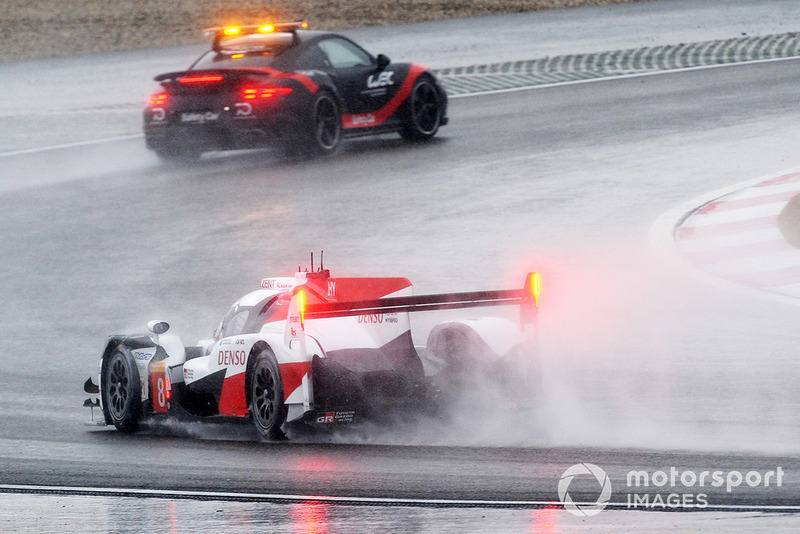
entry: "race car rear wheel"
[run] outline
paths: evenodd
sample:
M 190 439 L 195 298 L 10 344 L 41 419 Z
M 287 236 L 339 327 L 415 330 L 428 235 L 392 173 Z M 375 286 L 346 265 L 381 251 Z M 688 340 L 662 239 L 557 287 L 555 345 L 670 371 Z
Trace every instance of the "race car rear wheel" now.
M 426 141 L 433 137 L 441 124 L 443 111 L 438 91 L 432 79 L 426 75 L 422 75 L 415 83 L 406 102 L 408 115 L 407 120 L 400 132 L 404 139 L 412 141 Z
M 282 381 L 277 361 L 271 349 L 266 348 L 257 354 L 255 363 L 251 371 L 250 380 L 251 413 L 254 424 L 261 437 L 270 440 L 280 439 L 285 436 L 281 428 L 286 419 L 287 408 L 284 402 L 284 395 Z
M 338 147 L 342 137 L 341 117 L 338 103 L 332 94 L 326 91 L 320 91 L 315 98 L 312 107 L 312 118 L 309 130 L 310 138 L 310 151 L 315 155 L 323 156 L 333 154 Z
M 120 431 L 126 433 L 136 432 L 141 414 L 141 389 L 138 370 L 130 354 L 122 348 L 117 348 L 108 358 L 104 365 L 103 372 L 102 388 L 103 404 L 114 426 Z

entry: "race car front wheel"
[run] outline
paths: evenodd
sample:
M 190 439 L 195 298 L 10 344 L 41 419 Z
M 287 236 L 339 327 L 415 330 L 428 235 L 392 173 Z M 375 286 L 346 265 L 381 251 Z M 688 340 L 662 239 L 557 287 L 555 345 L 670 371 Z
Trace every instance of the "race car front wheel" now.
M 106 360 L 103 370 L 102 390 L 103 404 L 114 426 L 120 431 L 126 433 L 131 433 L 137 430 L 139 419 L 141 415 L 141 389 L 138 371 L 131 355 L 122 348 L 116 348 Z
M 284 402 L 284 395 L 281 377 L 277 361 L 271 349 L 266 348 L 257 354 L 255 363 L 251 371 L 250 380 L 251 414 L 256 428 L 262 438 L 272 440 L 284 438 L 284 434 L 281 428 L 286 419 L 287 413 L 287 408 Z
M 335 152 L 341 140 L 342 134 L 341 117 L 338 104 L 332 94 L 326 91 L 320 91 L 314 99 L 312 109 L 312 119 L 310 127 L 310 144 L 309 148 L 314 155 L 329 155 Z
M 422 75 L 415 83 L 406 102 L 407 110 L 407 120 L 400 132 L 404 139 L 412 141 L 426 141 L 433 137 L 441 124 L 443 111 L 438 91 L 432 79 L 427 75 Z

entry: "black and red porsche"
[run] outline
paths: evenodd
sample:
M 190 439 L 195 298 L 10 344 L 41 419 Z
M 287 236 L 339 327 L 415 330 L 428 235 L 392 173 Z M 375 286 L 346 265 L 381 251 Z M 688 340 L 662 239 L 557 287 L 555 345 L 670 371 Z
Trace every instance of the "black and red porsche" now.
M 194 160 L 204 152 L 279 146 L 307 155 L 326 155 L 334 153 L 344 137 L 394 132 L 411 141 L 430 140 L 447 121 L 447 95 L 433 75 L 424 67 L 415 63 L 393 63 L 384 55 L 373 56 L 347 37 L 334 33 L 308 30 L 305 22 L 254 26 L 209 28 L 205 34 L 213 37 L 213 47 L 185 70 L 161 74 L 154 79 L 162 86 L 151 98 L 144 112 L 144 130 L 147 147 L 166 160 Z

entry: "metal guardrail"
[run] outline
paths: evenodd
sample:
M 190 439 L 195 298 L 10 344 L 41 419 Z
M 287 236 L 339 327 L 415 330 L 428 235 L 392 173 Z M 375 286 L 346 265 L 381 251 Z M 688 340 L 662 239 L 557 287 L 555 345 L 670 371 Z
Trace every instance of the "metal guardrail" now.
M 695 43 L 649 47 L 583 54 L 556 56 L 524 61 L 505 62 L 454 68 L 432 70 L 451 96 L 559 83 L 698 67 L 703 67 L 783 58 L 800 57 L 800 33 L 793 32 L 759 37 L 744 37 Z

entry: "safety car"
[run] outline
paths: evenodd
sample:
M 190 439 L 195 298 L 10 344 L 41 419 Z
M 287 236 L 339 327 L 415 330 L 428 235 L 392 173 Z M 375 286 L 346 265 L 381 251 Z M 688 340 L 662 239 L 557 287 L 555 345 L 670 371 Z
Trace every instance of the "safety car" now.
M 91 376 L 84 385 L 85 391 L 100 398 L 87 399 L 86 406 L 99 408 L 97 425 L 113 425 L 125 434 L 135 432 L 142 421 L 168 417 L 252 421 L 262 439 L 283 438 L 285 429 L 293 425 L 317 426 L 350 423 L 375 418 L 398 409 L 411 414 L 424 410 L 444 389 L 464 386 L 465 369 L 485 380 L 501 377 L 519 379 L 528 374 L 538 308 L 538 275 L 530 272 L 522 289 L 414 295 L 410 281 L 401 277 L 333 277 L 327 269 L 296 272 L 295 276 L 264 278 L 257 289 L 236 301 L 222 318 L 212 338 L 186 347 L 164 321 L 150 321 L 146 334 L 110 336 L 100 359 L 96 384 Z M 414 345 L 409 314 L 415 312 L 484 307 L 488 306 L 519 306 L 519 320 L 495 316 L 449 320 L 433 326 L 423 348 Z
M 204 32 L 213 38 L 212 47 L 185 70 L 160 74 L 154 78 L 161 86 L 150 98 L 144 112 L 144 133 L 147 147 L 166 160 L 194 160 L 204 152 L 277 146 L 309 155 L 326 155 L 334 153 L 343 138 L 393 132 L 410 141 L 428 141 L 447 123 L 447 95 L 431 72 L 418 63 L 393 63 L 383 54 L 374 56 L 350 39 L 335 33 L 309 30 L 306 22 L 209 28 Z

